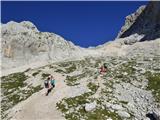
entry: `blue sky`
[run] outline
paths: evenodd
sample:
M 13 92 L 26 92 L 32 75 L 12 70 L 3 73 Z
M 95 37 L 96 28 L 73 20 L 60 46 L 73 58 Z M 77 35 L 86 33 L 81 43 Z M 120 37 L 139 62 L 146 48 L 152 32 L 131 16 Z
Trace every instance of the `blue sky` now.
M 1 2 L 1 22 L 6 23 L 12 20 L 17 22 L 26 21 L 30 21 L 34 23 L 40 31 L 48 32 L 52 32 L 62 36 L 67 40 L 71 41 L 75 44 L 84 47 L 92 46 L 96 46 L 104 43 L 110 40 L 113 40 L 117 35 L 121 27 L 124 23 L 125 17 L 136 10 L 139 6 L 147 4 L 147 1 L 109 1 L 111 2 L 105 1 L 100 2 L 96 1 L 90 2 L 85 1 L 73 2 L 75 1 L 67 2 L 57 2 L 53 1 L 47 2 L 35 2 L 31 1 L 25 2 L 13 2 Z

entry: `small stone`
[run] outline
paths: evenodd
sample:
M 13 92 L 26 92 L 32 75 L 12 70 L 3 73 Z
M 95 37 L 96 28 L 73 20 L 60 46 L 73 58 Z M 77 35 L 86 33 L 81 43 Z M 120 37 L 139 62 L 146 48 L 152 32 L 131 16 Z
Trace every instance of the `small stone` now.
M 95 101 L 91 103 L 86 103 L 85 105 L 85 109 L 87 112 L 90 111 L 94 110 L 96 107 L 97 103 Z
M 136 98 L 136 102 L 139 102 L 141 100 L 138 98 Z
M 106 108 L 111 108 L 111 106 L 112 104 L 107 102 L 106 104 Z
M 69 111 L 67 111 L 66 114 L 69 114 Z
M 128 75 L 128 73 L 126 72 L 124 72 L 123 75 Z
M 144 98 L 144 95 L 141 95 L 141 98 Z
M 102 105 L 102 109 L 105 109 L 104 105 L 103 107 Z
M 135 108 L 135 106 L 133 104 L 129 102 L 128 104 L 127 104 L 129 108 Z
M 140 73 L 143 74 L 147 71 L 145 69 L 141 69 Z
M 147 59 L 151 61 L 154 59 L 152 58 Z
M 112 105 L 111 108 L 115 110 L 123 110 L 123 107 L 120 105 Z
M 130 116 L 130 114 L 125 111 L 118 111 L 118 113 L 117 111 L 118 115 L 124 118 L 129 118 Z
M 106 119 L 109 120 L 113 120 L 110 118 Z

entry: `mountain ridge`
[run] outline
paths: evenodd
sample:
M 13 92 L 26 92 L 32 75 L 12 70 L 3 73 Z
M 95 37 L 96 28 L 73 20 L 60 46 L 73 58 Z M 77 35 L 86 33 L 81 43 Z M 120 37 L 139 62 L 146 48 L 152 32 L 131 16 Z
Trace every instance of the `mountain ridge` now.
M 120 31 L 117 38 L 114 40 L 101 45 L 95 47 L 83 48 L 79 46 L 75 45 L 70 41 L 66 40 L 61 36 L 54 33 L 44 32 L 40 32 L 34 24 L 28 21 L 24 21 L 19 23 L 12 21 L 1 25 L 1 30 L 2 51 L 1 49 L 2 57 L 2 70 L 7 70 L 18 67 L 23 66 L 29 64 L 33 65 L 33 63 L 41 65 L 43 62 L 43 65 L 58 61 L 67 60 L 78 59 L 82 59 L 88 56 L 100 57 L 103 56 L 118 56 L 125 55 L 125 51 L 122 51 L 123 45 L 131 45 L 137 42 L 143 41 L 147 34 L 153 33 L 151 28 L 146 34 L 139 34 L 139 32 L 136 32 L 138 28 L 133 26 L 139 25 L 139 21 L 143 20 L 147 13 L 148 13 L 149 20 L 143 23 L 143 21 L 141 25 L 143 29 L 142 30 L 140 26 L 138 31 L 146 31 L 144 23 L 149 23 L 149 27 L 154 27 L 159 24 L 159 19 L 157 15 L 160 8 L 160 2 L 151 2 L 146 6 L 141 6 L 136 12 L 131 14 L 126 17 L 126 20 L 124 25 Z M 152 37 L 158 38 L 160 32 L 155 32 Z M 155 8 L 155 12 L 153 12 L 154 17 L 151 17 L 152 14 L 148 10 L 154 11 Z M 155 24 L 151 25 L 152 18 Z M 160 31 L 160 27 L 156 30 Z M 127 32 L 129 31 L 135 31 L 133 32 Z
M 63 38 L 60 36 L 53 33 L 46 32 L 42 32 L 38 31 L 38 30 L 34 24 L 28 21 L 24 21 L 19 23 L 11 21 L 6 24 L 1 25 L 2 29 L 2 33 L 1 31 L 2 37 L 2 60 L 3 64 L 2 65 L 2 69 L 9 68 L 22 64 L 22 65 L 27 62 L 28 63 L 39 60 L 40 61 L 44 59 L 44 61 L 53 61 L 65 59 L 75 58 L 80 58 L 87 55 L 91 50 L 87 50 L 78 46 L 74 45 L 71 41 L 67 41 Z M 5 61 L 9 61 L 6 63 L 6 67 L 5 65 Z M 12 64 L 8 65 L 8 62 Z M 38 59 L 33 59 L 36 58 Z

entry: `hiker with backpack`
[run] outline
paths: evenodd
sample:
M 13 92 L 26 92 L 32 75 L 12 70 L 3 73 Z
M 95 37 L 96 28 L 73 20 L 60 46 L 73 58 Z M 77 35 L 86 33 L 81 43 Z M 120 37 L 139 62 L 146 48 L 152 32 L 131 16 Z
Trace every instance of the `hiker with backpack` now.
M 47 78 L 48 79 L 44 81 L 45 88 L 47 88 L 46 96 L 48 96 L 48 95 L 55 86 L 55 81 L 53 77 L 54 76 L 50 76 Z
M 44 81 L 44 85 L 47 90 L 46 95 L 47 97 L 50 91 L 51 91 L 50 86 L 50 77 L 48 77 L 47 80 Z
M 47 80 L 44 81 L 44 84 L 45 88 L 49 88 L 49 84 L 50 78 L 48 76 Z

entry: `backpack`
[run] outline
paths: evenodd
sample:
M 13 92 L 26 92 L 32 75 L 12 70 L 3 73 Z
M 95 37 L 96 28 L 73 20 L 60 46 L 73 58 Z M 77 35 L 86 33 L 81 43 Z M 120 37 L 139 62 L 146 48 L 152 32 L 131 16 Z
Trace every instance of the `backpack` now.
M 45 88 L 48 88 L 49 86 L 49 81 L 47 80 L 44 81 Z

